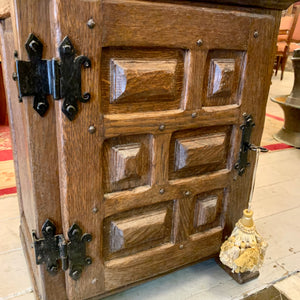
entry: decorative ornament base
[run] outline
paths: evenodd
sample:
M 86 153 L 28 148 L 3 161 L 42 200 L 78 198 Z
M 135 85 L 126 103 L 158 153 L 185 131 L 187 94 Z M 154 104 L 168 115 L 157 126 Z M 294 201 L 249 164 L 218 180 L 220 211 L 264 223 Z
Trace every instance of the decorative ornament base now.
M 298 148 L 300 147 L 300 106 L 294 104 L 289 102 L 292 98 L 288 96 L 280 96 L 273 98 L 272 96 L 270 100 L 280 105 L 284 112 L 285 118 L 285 122 L 283 126 L 278 133 L 274 134 L 274 138 L 279 141 Z
M 249 272 L 237 273 L 233 273 L 231 269 L 222 263 L 218 257 L 216 257 L 215 260 L 221 268 L 237 282 L 237 283 L 242 284 L 243 284 L 252 280 L 256 279 L 259 275 L 260 274 L 259 271 L 253 272 L 247 271 Z

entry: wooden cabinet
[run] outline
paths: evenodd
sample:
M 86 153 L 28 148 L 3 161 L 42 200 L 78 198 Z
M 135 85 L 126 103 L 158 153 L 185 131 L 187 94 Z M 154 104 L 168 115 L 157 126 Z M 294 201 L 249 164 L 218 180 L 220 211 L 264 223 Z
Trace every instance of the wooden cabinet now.
M 241 177 L 234 166 L 239 159 L 244 113 L 251 114 L 256 125 L 252 131 L 251 142 L 259 144 L 263 128 L 265 108 L 269 88 L 281 8 L 287 7 L 291 1 L 188 1 L 81 1 L 59 0 L 27 1 L 15 0 L 10 15 L 1 24 L 2 53 L 6 74 L 5 79 L 13 138 L 21 217 L 21 235 L 37 296 L 41 299 L 86 299 L 105 295 L 217 254 L 224 236 L 229 233 L 247 205 L 255 156 L 249 152 L 250 165 Z M 10 78 L 15 66 L 13 49 L 18 50 L 18 60 L 28 60 L 24 45 L 30 32 L 35 34 L 44 45 L 43 58 L 59 57 L 58 46 L 65 36 L 69 37 L 78 55 L 85 55 L 91 60 L 91 68 L 81 70 L 81 92 L 89 92 L 91 97 L 87 103 L 78 103 L 78 113 L 72 122 L 62 111 L 64 101 L 48 96 L 49 108 L 43 118 L 32 107 L 34 97 L 23 97 L 23 103 L 19 103 L 16 83 Z M 68 232 L 73 223 L 78 224 L 83 232 L 92 234 L 92 241 L 86 244 L 86 254 L 91 257 L 92 263 L 84 268 L 79 279 L 75 280 L 59 267 L 57 274 L 52 277 L 44 263 L 37 266 L 31 233 L 33 229 L 39 238 L 43 237 L 41 229 L 47 218 L 56 225 L 56 232 L 62 234 L 68 241 Z

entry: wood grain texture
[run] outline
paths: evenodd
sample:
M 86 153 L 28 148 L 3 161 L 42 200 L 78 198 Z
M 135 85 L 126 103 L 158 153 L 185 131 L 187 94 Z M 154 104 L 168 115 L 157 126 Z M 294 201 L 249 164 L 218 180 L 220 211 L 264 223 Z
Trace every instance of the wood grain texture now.
M 168 201 L 172 199 L 179 199 L 183 197 L 188 190 L 191 196 L 211 190 L 225 187 L 229 179 L 232 175 L 230 171 L 226 170 L 222 170 L 213 173 L 200 176 L 168 181 L 163 185 L 153 185 L 153 187 L 147 186 L 136 188 L 131 191 L 127 191 L 105 194 L 104 208 L 106 217 L 121 212 L 135 208 L 141 207 L 157 203 Z M 161 189 L 163 189 L 164 193 L 160 193 Z
M 224 160 L 225 152 L 225 143 L 226 133 L 217 133 L 215 134 L 205 135 L 198 137 L 180 138 L 175 141 L 175 170 L 179 170 L 185 168 L 193 167 L 205 164 L 217 163 Z
M 181 49 L 174 49 L 134 47 L 108 47 L 103 49 L 101 65 L 101 107 L 104 114 L 114 114 L 168 110 L 180 108 L 181 95 L 185 85 L 184 72 L 184 59 L 186 52 Z
M 213 222 L 215 220 L 217 212 L 217 207 L 216 209 L 218 197 L 214 196 L 210 196 L 202 200 L 197 200 L 196 204 L 195 213 L 195 219 L 194 226 L 197 227 Z
M 54 108 L 52 104 L 47 115 L 43 120 L 32 108 L 33 101 L 32 97 L 25 97 L 23 103 L 18 102 L 17 84 L 12 80 L 11 74 L 15 71 L 14 50 L 18 50 L 19 59 L 28 60 L 24 45 L 33 26 L 37 27 L 35 33 L 40 37 L 48 31 L 49 9 L 49 4 L 46 0 L 39 3 L 39 11 L 37 11 L 35 1 L 15 1 L 11 2 L 11 17 L 1 21 L 1 38 L 4 75 L 10 126 L 12 134 L 13 150 L 15 164 L 18 195 L 20 202 L 21 214 L 27 221 L 22 223 L 22 230 L 31 232 L 33 230 L 39 232 L 45 220 L 49 218 L 55 222 L 59 231 L 61 231 L 61 222 L 58 177 L 57 150 L 56 141 Z M 41 297 L 48 297 L 49 293 L 55 297 L 59 295 L 65 296 L 64 273 L 60 273 L 54 279 L 49 276 L 44 266 L 37 266 L 33 263 L 35 278 Z M 51 49 L 46 47 L 44 51 L 45 56 L 50 55 Z M 42 41 L 47 44 L 51 44 L 50 40 L 47 35 Z
M 146 135 L 136 135 L 134 136 L 126 136 L 105 140 L 103 147 L 103 158 L 102 162 L 103 166 L 103 187 L 105 193 L 127 189 L 149 184 L 150 178 L 150 157 L 151 153 L 150 146 L 150 136 Z
M 203 0 L 203 2 L 215 3 L 228 4 L 233 5 L 250 6 L 255 7 L 270 8 L 278 10 L 282 10 L 287 9 L 290 5 L 294 3 L 296 1 L 288 0 L 245 0 L 224 0 L 226 1 L 220 0 Z
M 141 171 L 142 166 L 140 157 L 141 155 L 141 143 L 134 143 L 132 144 L 118 145 L 111 147 L 112 157 L 112 165 L 110 168 L 112 172 L 111 181 L 113 182 L 117 182 L 124 179 L 134 176 L 142 176 L 142 169 Z
M 157 211 L 117 221 L 112 221 L 110 230 L 111 234 L 110 239 L 110 251 L 115 252 L 124 248 L 132 247 L 145 242 L 154 240 L 162 238 L 164 234 L 163 231 L 163 225 L 165 221 L 167 210 L 164 208 Z
M 103 228 L 103 187 L 102 162 L 100 158 L 103 152 L 103 138 L 99 135 L 101 131 L 100 98 L 100 67 L 102 48 L 101 40 L 102 32 L 102 3 L 98 1 L 91 2 L 68 0 L 54 0 L 51 21 L 52 26 L 51 37 L 56 47 L 67 34 L 76 49 L 76 55 L 87 55 L 91 61 L 91 68 L 82 70 L 82 92 L 87 91 L 92 95 L 89 103 L 79 104 L 79 112 L 75 120 L 70 122 L 61 111 L 63 101 L 55 101 L 56 111 L 56 124 L 60 181 L 60 193 L 63 229 L 66 236 L 69 228 L 75 222 L 79 224 L 83 231 L 91 234 L 93 238 L 92 242 L 88 243 L 86 251 L 94 262 L 84 269 L 80 280 L 76 281 L 72 280 L 70 276 L 66 275 L 66 290 L 68 299 L 83 299 L 104 293 L 104 276 L 102 250 L 103 238 L 102 232 Z M 86 24 L 92 16 L 96 26 L 91 30 Z M 92 124 L 96 129 L 96 134 L 89 134 L 88 129 Z M 53 56 L 58 57 L 58 48 Z
M 172 233 L 173 216 L 174 206 L 174 200 L 148 205 L 119 213 L 104 219 L 104 245 L 103 252 L 105 261 L 133 255 L 137 253 L 143 252 L 151 248 L 155 248 L 170 242 Z
M 42 279 L 37 287 L 47 299 L 61 299 L 57 292 L 63 288 L 63 299 L 84 299 L 102 296 L 117 289 L 173 270 L 217 253 L 221 244 L 224 225 L 226 232 L 232 228 L 248 200 L 252 170 L 252 165 L 240 179 L 233 167 L 238 158 L 241 134 L 239 127 L 243 119 L 242 112 L 252 113 L 257 124 L 253 132 L 253 143 L 259 142 L 262 130 L 265 101 L 270 80 L 272 57 L 280 15 L 276 11 L 235 7 L 196 2 L 170 1 L 166 2 L 121 0 L 85 1 L 61 0 L 43 1 L 40 7 L 30 1 L 28 8 L 18 0 L 14 0 L 17 4 L 16 9 L 18 22 L 24 26 L 20 32 L 16 21 L 14 27 L 19 37 L 15 44 L 21 49 L 28 31 L 36 28 L 39 36 L 48 46 L 45 55 L 58 56 L 57 45 L 67 34 L 72 41 L 77 53 L 87 55 L 92 61 L 92 69 L 82 70 L 82 90 L 91 92 L 91 101 L 83 105 L 79 104 L 79 113 L 72 123 L 61 113 L 62 101 L 57 101 L 44 120 L 37 116 L 28 103 L 24 105 L 25 145 L 29 153 L 29 179 L 33 191 L 23 201 L 26 220 L 36 226 L 49 210 L 66 234 L 72 223 L 77 222 L 84 231 L 92 234 L 93 240 L 86 248 L 94 263 L 84 269 L 81 279 L 75 282 L 68 276 L 60 283 L 55 282 L 62 272 L 50 282 L 43 268 L 38 268 Z M 44 194 L 37 184 L 38 173 L 52 185 L 43 184 Z M 93 30 L 86 25 L 90 17 L 96 22 Z M 96 127 L 95 133 L 91 134 L 87 129 L 92 125 Z M 58 198 L 61 203 L 61 215 L 57 210 Z M 41 161 L 42 156 L 49 158 L 46 163 Z M 53 25 L 49 34 L 49 23 Z M 259 33 L 255 39 L 254 31 Z
M 157 101 L 172 100 L 175 96 L 175 73 L 177 62 L 176 60 L 157 60 L 153 61 L 141 60 L 127 60 L 111 59 L 111 96 L 110 103 L 117 103 L 147 101 L 152 99 Z
M 184 5 L 182 3 L 175 5 L 171 3 L 144 2 L 105 0 L 103 3 L 104 14 L 103 25 L 106 29 L 103 33 L 103 46 L 132 46 L 132 45 L 144 47 L 168 47 L 186 49 L 194 49 L 198 47 L 196 43 L 200 37 L 203 41 L 202 49 L 236 49 L 247 50 L 248 36 L 242 33 L 241 28 L 246 32 L 250 30 L 252 15 L 250 14 L 241 12 L 230 14 L 221 9 L 204 9 L 200 7 Z M 181 14 L 189 17 L 188 27 L 185 17 L 177 17 Z M 226 43 L 223 42 L 226 35 Z M 214 22 L 210 22 L 213 18 Z
M 246 53 L 241 51 L 226 50 L 212 50 L 208 52 L 206 64 L 205 77 L 202 97 L 203 99 L 202 106 L 215 106 L 233 104 L 241 104 L 241 92 L 243 87 L 246 58 Z
M 123 134 L 143 134 L 147 133 L 158 134 L 162 132 L 169 133 L 179 130 L 186 129 L 192 129 L 212 126 L 236 124 L 239 120 L 240 112 L 239 105 L 227 105 L 215 107 L 206 107 L 201 109 L 190 111 L 175 110 L 146 113 L 114 114 L 104 116 L 103 124 L 104 128 L 104 137 L 111 137 Z M 160 125 L 164 125 L 163 130 L 161 129 Z M 192 113 L 196 113 L 193 119 Z
M 232 59 L 212 59 L 210 69 L 211 69 L 210 74 L 209 85 L 208 96 L 213 96 L 217 94 L 220 95 L 228 94 L 230 95 L 232 91 L 233 80 L 233 76 L 235 68 L 235 61 Z
M 10 0 L 1 0 L 0 3 L 0 19 L 5 19 L 10 17 Z
M 153 273 L 158 274 L 163 273 L 166 269 L 171 270 L 181 265 L 199 260 L 203 257 L 218 253 L 221 242 L 222 228 L 215 228 L 207 232 L 194 235 L 188 240 L 182 243 L 183 248 L 176 244 L 168 243 L 154 249 L 149 250 L 127 257 L 116 259 L 109 261 L 105 264 L 106 268 L 105 275 L 105 285 L 107 290 L 114 289 L 146 278 L 152 276 Z M 128 269 L 131 269 L 130 273 L 128 273 Z
M 197 194 L 193 199 L 193 222 L 190 223 L 190 229 L 192 234 L 209 230 L 218 226 L 223 226 L 223 220 L 226 216 L 227 212 L 226 205 L 227 205 L 226 201 L 227 191 L 228 187 L 223 188 L 219 189 L 216 186 L 216 189 L 206 192 Z
M 257 18 L 252 25 L 252 31 L 250 31 L 249 38 L 251 38 L 247 55 L 247 64 L 245 67 L 245 79 L 241 96 L 241 112 L 251 112 L 256 125 L 251 136 L 251 140 L 253 144 L 260 145 L 265 115 L 265 110 L 270 84 L 272 72 L 273 60 L 275 56 L 277 36 L 280 16 L 280 12 L 272 12 L 262 18 Z M 230 197 L 228 205 L 224 231 L 224 235 L 230 235 L 237 221 L 241 216 L 243 211 L 248 205 L 249 196 L 255 159 L 254 152 L 249 154 L 249 158 L 250 166 L 243 176 L 234 176 L 230 181 Z M 233 138 L 238 142 L 241 138 L 241 130 L 237 127 Z M 234 149 L 232 156 L 232 163 L 238 160 L 238 149 Z M 255 39 L 252 34 L 253 30 L 257 30 L 260 33 L 259 38 Z M 240 126 L 243 122 L 241 115 L 240 122 Z
M 209 172 L 225 169 L 227 164 L 227 159 L 230 147 L 229 143 L 231 136 L 231 127 L 219 127 L 204 127 L 199 129 L 179 131 L 175 132 L 172 136 L 170 144 L 169 174 L 169 178 L 172 179 L 195 176 Z

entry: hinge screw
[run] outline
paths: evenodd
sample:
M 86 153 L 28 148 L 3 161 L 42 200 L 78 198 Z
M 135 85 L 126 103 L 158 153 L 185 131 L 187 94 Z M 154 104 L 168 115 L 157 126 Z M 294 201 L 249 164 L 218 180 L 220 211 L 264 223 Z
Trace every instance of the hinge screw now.
M 259 34 L 258 31 L 255 31 L 253 35 L 255 37 L 253 38 L 258 38 Z
M 13 80 L 16 81 L 18 80 L 18 76 L 16 72 L 13 72 L 12 77 Z
M 78 229 L 74 229 L 72 233 L 73 236 L 79 235 L 79 230 Z
M 35 52 L 37 52 L 38 48 L 38 43 L 34 40 L 32 40 L 29 45 L 30 48 Z
M 87 265 L 91 265 L 92 263 L 92 259 L 90 257 L 86 257 L 86 259 L 85 260 Z
M 93 29 L 95 26 L 95 22 L 92 18 L 88 20 L 87 25 L 90 29 Z
M 40 111 L 44 110 L 46 108 L 46 104 L 42 102 L 39 102 L 37 105 L 37 110 Z
M 72 272 L 72 276 L 75 278 L 78 278 L 80 274 L 78 270 L 76 270 Z
M 86 68 L 90 68 L 91 65 L 90 64 L 87 60 L 84 64 L 85 69 Z
M 49 234 L 53 232 L 53 228 L 51 226 L 47 226 L 45 231 Z
M 76 108 L 72 105 L 68 105 L 66 109 L 66 110 L 68 113 L 74 115 L 72 114 L 76 113 Z
M 203 43 L 202 39 L 199 39 L 196 43 L 198 47 L 199 45 L 199 47 L 203 45 Z
M 65 45 L 63 46 L 63 50 L 64 54 L 70 54 L 72 51 L 71 46 L 67 44 L 68 45 Z
M 91 125 L 90 127 L 89 125 L 88 131 L 90 134 L 94 134 L 96 131 L 96 130 L 95 126 Z
M 51 273 L 52 271 L 53 273 L 58 271 L 57 267 L 56 266 L 52 266 L 50 269 Z

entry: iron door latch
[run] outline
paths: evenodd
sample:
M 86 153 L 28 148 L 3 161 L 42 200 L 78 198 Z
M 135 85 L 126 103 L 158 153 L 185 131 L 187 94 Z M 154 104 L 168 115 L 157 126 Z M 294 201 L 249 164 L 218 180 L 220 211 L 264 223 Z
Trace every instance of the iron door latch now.
M 250 164 L 248 161 L 248 151 L 250 150 L 255 151 L 259 148 L 261 152 L 268 152 L 268 149 L 262 147 L 256 146 L 250 143 L 250 139 L 252 131 L 252 129 L 255 125 L 255 124 L 251 115 L 249 114 L 243 114 L 244 119 L 244 123 L 240 127 L 242 131 L 242 138 L 240 147 L 239 158 L 238 162 L 235 165 L 235 169 L 239 170 L 238 171 L 238 175 L 242 176 L 244 173 L 246 169 Z
M 65 272 L 69 267 L 69 274 L 72 279 L 77 280 L 79 279 L 83 270 L 84 266 L 92 264 L 92 259 L 88 256 L 86 256 L 86 242 L 90 242 L 92 238 L 91 234 L 82 234 L 82 230 L 77 224 L 73 224 L 68 231 L 69 242 L 67 242 L 62 234 L 56 234 L 56 227 L 50 220 L 46 220 L 42 227 L 42 232 L 43 238 L 38 238 L 35 231 L 32 232 L 33 242 L 36 259 L 36 264 L 46 264 L 47 270 L 51 275 L 56 275 L 59 267 L 59 261 L 61 261 L 61 267 Z
M 81 94 L 81 65 L 85 68 L 89 68 L 91 63 L 88 57 L 82 55 L 75 57 L 75 49 L 67 35 L 59 46 L 60 61 L 55 59 L 45 60 L 42 59 L 43 45 L 41 41 L 31 32 L 25 46 L 29 57 L 29 61 L 16 60 L 16 73 L 13 74 L 13 79 L 18 82 L 19 96 L 19 101 L 22 102 L 22 96 L 34 96 L 33 108 L 38 112 L 40 116 L 44 116 L 49 107 L 47 95 L 52 95 L 54 100 L 64 99 L 62 110 L 69 120 L 74 120 L 78 110 L 78 101 L 85 103 L 90 100 L 90 93 Z

